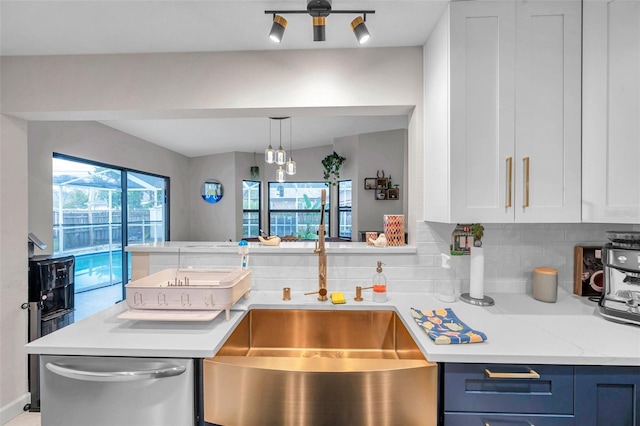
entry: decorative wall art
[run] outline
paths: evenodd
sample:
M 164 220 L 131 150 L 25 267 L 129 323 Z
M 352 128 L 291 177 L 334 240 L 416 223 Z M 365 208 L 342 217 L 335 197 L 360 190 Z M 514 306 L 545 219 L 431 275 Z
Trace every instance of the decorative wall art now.
M 201 195 L 204 201 L 208 203 L 214 204 L 218 202 L 222 199 L 223 195 L 223 185 L 218 181 L 214 179 L 211 179 L 204 182 L 201 187 Z

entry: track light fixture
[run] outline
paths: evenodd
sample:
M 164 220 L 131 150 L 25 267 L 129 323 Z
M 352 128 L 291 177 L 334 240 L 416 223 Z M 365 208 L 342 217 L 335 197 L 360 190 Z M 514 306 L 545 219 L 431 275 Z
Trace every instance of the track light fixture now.
M 270 33 L 270 37 L 274 42 L 281 43 L 283 35 L 287 25 L 287 20 L 283 17 L 279 15 L 274 15 L 273 20 L 273 24 Z
M 358 15 L 351 23 L 351 28 L 354 33 L 359 44 L 363 44 L 367 42 L 370 38 L 370 34 L 364 22 L 364 18 Z
M 366 43 L 370 39 L 370 34 L 365 24 L 367 14 L 374 14 L 376 10 L 332 10 L 332 0 L 307 0 L 307 10 L 265 10 L 265 14 L 273 14 L 273 24 L 270 33 L 270 38 L 274 41 L 280 43 L 287 25 L 287 20 L 280 15 L 286 14 L 307 14 L 312 17 L 313 31 L 313 41 L 325 41 L 326 37 L 326 18 L 331 14 L 353 14 L 362 15 L 356 17 L 351 23 L 351 28 L 360 44 Z

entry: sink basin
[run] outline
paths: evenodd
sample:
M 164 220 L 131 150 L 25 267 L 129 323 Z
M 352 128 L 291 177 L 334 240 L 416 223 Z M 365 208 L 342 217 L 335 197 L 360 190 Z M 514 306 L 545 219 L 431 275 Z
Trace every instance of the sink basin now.
M 437 367 L 426 360 L 396 313 L 392 311 L 368 310 L 280 310 L 258 309 L 249 311 L 214 357 L 204 360 L 203 383 L 205 421 L 226 426 L 255 424 L 276 425 L 436 425 Z

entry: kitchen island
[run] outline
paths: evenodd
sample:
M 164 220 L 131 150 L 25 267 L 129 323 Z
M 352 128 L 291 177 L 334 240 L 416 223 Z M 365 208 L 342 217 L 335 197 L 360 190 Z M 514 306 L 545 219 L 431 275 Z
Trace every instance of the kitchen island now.
M 607 321 L 598 314 L 596 304 L 582 297 L 560 291 L 557 303 L 540 302 L 525 294 L 491 294 L 496 306 L 478 307 L 459 301 L 452 303 L 440 302 L 434 294 L 404 292 L 390 293 L 388 303 L 371 302 L 371 293 L 364 293 L 364 302 L 353 301 L 354 293 L 344 292 L 348 303 L 340 305 L 317 301 L 315 296 L 293 291 L 291 301 L 282 301 L 282 291 L 268 291 L 252 290 L 246 299 L 242 299 L 232 308 L 230 320 L 226 321 L 223 314 L 208 322 L 138 321 L 117 319 L 117 315 L 129 308 L 123 302 L 26 345 L 27 354 L 46 354 L 204 358 L 213 356 L 247 310 L 254 308 L 293 309 L 367 310 L 375 309 L 394 310 L 400 316 L 425 356 L 430 362 L 451 362 L 480 363 L 484 362 L 640 366 L 640 327 Z M 488 335 L 486 342 L 464 345 L 436 345 L 412 318 L 410 309 L 430 310 L 450 307 L 462 322 Z
M 538 411 L 526 415 L 535 418 L 536 424 L 599 424 L 595 423 L 576 423 L 582 414 L 573 412 L 574 398 L 584 396 L 573 393 L 573 383 L 592 377 L 591 370 L 579 370 L 597 368 L 598 373 L 606 372 L 605 379 L 617 377 L 618 369 L 624 369 L 624 380 L 631 379 L 640 382 L 640 330 L 637 326 L 613 323 L 599 316 L 595 303 L 574 295 L 560 292 L 557 303 L 540 302 L 525 294 L 491 294 L 497 304 L 490 307 L 478 307 L 459 301 L 445 304 L 429 293 L 391 292 L 387 303 L 376 303 L 371 300 L 371 293 L 364 292 L 364 302 L 355 302 L 353 292 L 345 292 L 347 304 L 335 305 L 328 301 L 320 302 L 315 295 L 304 295 L 302 291 L 292 291 L 290 301 L 282 301 L 282 291 L 252 290 L 247 297 L 240 300 L 232 309 L 229 322 L 221 315 L 210 321 L 195 322 L 122 320 L 116 317 L 128 309 L 124 302 L 28 344 L 25 349 L 31 354 L 109 357 L 129 357 L 193 359 L 196 365 L 193 375 L 197 390 L 201 372 L 197 366 L 203 359 L 213 357 L 246 313 L 253 309 L 353 310 L 392 310 L 396 312 L 427 359 L 440 365 L 439 376 L 442 391 L 451 397 L 446 400 L 457 400 L 455 377 L 451 371 L 457 367 L 495 365 L 526 366 L 532 370 L 538 369 L 543 383 L 560 376 L 565 387 L 554 381 L 548 399 L 563 399 L 571 411 L 558 413 L 547 423 L 538 421 Z M 411 308 L 430 310 L 446 307 L 452 309 L 460 320 L 472 328 L 486 334 L 487 340 L 481 343 L 454 345 L 436 345 L 412 317 Z M 443 405 L 439 408 L 441 424 L 469 424 L 470 417 L 484 414 L 461 412 Z M 202 401 L 195 395 L 195 424 L 205 425 L 200 414 Z M 523 414 L 511 414 L 507 411 L 493 416 L 521 419 Z M 43 401 L 43 426 L 54 423 L 45 423 L 47 403 Z M 478 380 L 471 372 L 463 371 L 472 380 Z M 597 400 L 583 405 L 596 407 Z M 510 405 L 508 400 L 494 406 Z M 565 393 L 557 394 L 557 389 L 564 389 Z M 530 397 L 524 393 L 521 398 Z

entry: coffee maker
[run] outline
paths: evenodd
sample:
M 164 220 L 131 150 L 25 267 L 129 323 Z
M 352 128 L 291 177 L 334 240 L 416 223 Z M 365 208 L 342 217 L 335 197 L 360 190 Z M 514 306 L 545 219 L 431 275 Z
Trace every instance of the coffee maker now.
M 599 303 L 599 310 L 602 316 L 613 321 L 640 325 L 640 232 L 608 231 L 607 236 L 611 242 L 604 245 L 602 252 L 602 256 L 604 276 L 602 297 Z

